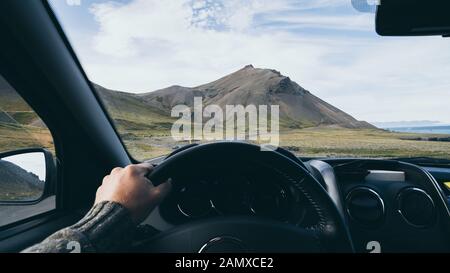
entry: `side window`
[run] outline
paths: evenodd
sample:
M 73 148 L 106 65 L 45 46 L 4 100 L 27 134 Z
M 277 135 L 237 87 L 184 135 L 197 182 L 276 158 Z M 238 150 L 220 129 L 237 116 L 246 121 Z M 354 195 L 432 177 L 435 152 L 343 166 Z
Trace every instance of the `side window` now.
M 49 165 L 54 164 L 52 159 L 55 152 L 52 136 L 44 123 L 33 110 L 0 74 L 0 227 L 55 209 L 55 197 L 48 190 Z

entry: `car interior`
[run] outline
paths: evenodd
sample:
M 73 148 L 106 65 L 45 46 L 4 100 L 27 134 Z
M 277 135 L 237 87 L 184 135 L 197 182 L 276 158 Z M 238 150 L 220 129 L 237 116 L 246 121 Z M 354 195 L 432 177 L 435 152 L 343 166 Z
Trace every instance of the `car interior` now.
M 148 177 L 155 186 L 171 178 L 174 189 L 168 197 L 139 227 L 135 242 L 127 252 L 175 253 L 244 252 L 280 253 L 287 252 L 324 252 L 365 253 L 375 251 L 390 252 L 450 252 L 450 192 L 446 185 L 450 178 L 450 164 L 443 159 L 401 158 L 311 157 L 298 155 L 283 147 L 263 152 L 257 144 L 240 141 L 214 141 L 206 143 L 195 143 L 175 148 L 170 154 L 146 160 L 156 167 Z M 14 221 L 0 226 L 0 252 L 18 252 L 44 239 L 54 232 L 77 222 L 92 206 L 96 190 L 105 175 L 115 167 L 139 163 L 126 147 L 117 125 L 109 113 L 107 107 L 85 72 L 74 50 L 49 3 L 44 0 L 23 2 L 6 0 L 0 2 L 0 75 L 40 117 L 51 132 L 53 152 L 43 149 L 19 149 L 2 153 L 0 159 L 27 153 L 42 153 L 45 164 L 45 185 L 39 198 L 26 201 L 0 201 L 0 208 L 20 207 L 22 211 L 38 211 Z M 377 17 L 377 32 L 384 36 L 449 35 L 450 29 L 411 26 L 406 23 L 399 26 L 393 19 L 400 11 L 381 5 Z M 442 10 L 444 14 L 436 14 L 438 24 L 448 23 L 448 9 Z M 418 24 L 429 23 L 426 18 L 409 11 L 412 18 L 420 18 Z M 46 209 L 39 211 L 39 205 L 49 200 L 53 203 Z

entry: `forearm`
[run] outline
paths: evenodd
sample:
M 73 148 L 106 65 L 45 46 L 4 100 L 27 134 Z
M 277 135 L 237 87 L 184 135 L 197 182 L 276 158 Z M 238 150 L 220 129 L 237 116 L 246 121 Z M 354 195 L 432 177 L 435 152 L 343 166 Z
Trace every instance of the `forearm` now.
M 97 204 L 88 212 L 84 218 L 74 225 L 59 231 L 55 233 L 40 243 L 24 250 L 23 252 L 34 253 L 66 253 L 74 251 L 87 252 L 114 252 L 130 244 L 133 236 L 134 231 L 136 226 L 133 222 L 127 209 L 117 203 L 111 202 L 102 202 Z

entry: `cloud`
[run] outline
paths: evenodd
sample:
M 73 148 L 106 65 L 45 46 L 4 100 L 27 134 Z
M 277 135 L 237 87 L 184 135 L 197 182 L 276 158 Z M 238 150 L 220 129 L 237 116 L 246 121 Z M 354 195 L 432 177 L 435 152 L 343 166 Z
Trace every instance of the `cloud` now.
M 283 14 L 271 15 L 264 18 L 276 26 L 271 27 L 270 25 L 267 27 L 271 28 L 275 27 L 275 28 L 287 30 L 291 29 L 308 28 L 320 29 L 341 30 L 362 31 L 366 31 L 374 28 L 373 17 L 374 16 L 366 14 L 354 15 L 341 15 L 337 16 L 310 14 L 295 15 L 291 14 L 288 15 Z
M 70 6 L 81 6 L 81 0 L 66 0 L 66 4 Z
M 110 1 L 90 5 L 90 11 L 98 26 L 95 36 L 72 40 L 90 79 L 109 88 L 135 92 L 146 92 L 176 84 L 187 86 L 194 86 L 209 82 L 251 63 L 258 67 L 277 69 L 317 95 L 358 118 L 371 121 L 416 120 L 424 119 L 450 121 L 450 112 L 444 103 L 450 87 L 449 70 L 450 52 L 441 38 L 382 38 L 374 35 L 373 14 L 357 13 L 351 6 L 350 0 L 283 0 L 277 1 L 255 0 L 228 0 L 224 1 L 202 0 L 172 0 L 168 1 L 146 0 L 134 0 L 127 3 Z
M 139 55 L 150 44 L 177 44 L 204 37 L 209 37 L 215 32 L 225 31 L 232 32 L 242 32 L 247 30 L 251 25 L 254 16 L 276 6 L 268 0 L 230 0 L 222 1 L 200 0 L 173 0 L 169 1 L 149 0 L 135 0 L 128 4 L 122 4 L 115 2 L 109 2 L 92 5 L 90 9 L 101 29 L 95 39 L 95 48 L 98 52 L 110 55 L 127 57 Z

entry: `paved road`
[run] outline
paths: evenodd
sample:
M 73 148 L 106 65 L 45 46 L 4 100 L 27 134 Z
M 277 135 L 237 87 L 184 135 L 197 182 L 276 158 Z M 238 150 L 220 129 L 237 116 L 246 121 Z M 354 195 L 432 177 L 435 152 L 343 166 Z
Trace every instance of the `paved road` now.
M 25 206 L 6 206 L 0 205 L 0 226 L 4 226 L 4 225 L 28 218 L 29 217 L 45 212 L 49 211 L 55 208 L 55 197 L 50 197 L 37 204 Z

